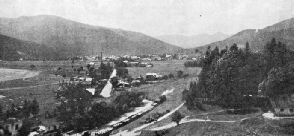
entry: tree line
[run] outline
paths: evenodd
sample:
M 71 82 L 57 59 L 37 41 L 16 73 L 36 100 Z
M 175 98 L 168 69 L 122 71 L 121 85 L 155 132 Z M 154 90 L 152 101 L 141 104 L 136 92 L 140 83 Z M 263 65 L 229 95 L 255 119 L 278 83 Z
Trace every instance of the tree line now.
M 62 101 L 60 106 L 57 107 L 57 119 L 65 124 L 65 127 L 63 131 L 75 130 L 78 132 L 91 129 L 98 127 L 98 128 L 125 113 L 131 110 L 135 107 L 143 105 L 142 101 L 145 96 L 145 93 L 135 92 L 127 92 L 119 94 L 113 101 L 109 102 L 95 102 L 91 100 L 91 95 L 88 91 L 84 90 L 82 86 L 78 85 L 68 85 L 64 91 L 65 95 L 65 101 Z
M 1 120 L 5 120 L 12 117 L 17 118 L 28 118 L 32 115 L 34 117 L 36 117 L 39 113 L 40 110 L 38 101 L 35 99 L 32 101 L 28 100 L 24 100 L 24 104 L 21 106 L 17 106 L 14 104 L 11 105 L 10 108 L 5 111 L 4 112 L 4 108 L 0 105 L 0 118 Z
M 223 49 L 220 52 L 217 46 L 213 51 L 209 46 L 207 49 L 203 63 L 202 70 L 199 76 L 199 82 L 191 82 L 189 90 L 185 92 L 184 98 L 186 101 L 188 106 L 192 107 L 196 106 L 200 98 L 204 98 L 209 101 L 212 101 L 224 107 L 244 107 L 248 106 L 247 101 L 244 101 L 244 96 L 251 95 L 258 95 L 258 88 L 259 84 L 263 82 L 263 80 L 268 79 L 264 82 L 266 83 L 272 80 L 277 81 L 278 78 L 274 79 L 272 75 L 274 75 L 275 71 L 281 71 L 281 67 L 286 66 L 289 62 L 293 60 L 293 52 L 287 48 L 285 44 L 278 42 L 273 38 L 272 40 L 265 45 L 263 51 L 254 53 L 250 51 L 250 47 L 248 42 L 244 45 L 246 45 L 244 49 L 238 48 L 237 44 L 233 44 L 231 47 Z M 270 86 L 274 85 L 268 83 L 266 87 L 268 88 L 272 88 L 272 90 L 281 90 L 276 87 L 276 88 Z M 287 71 L 286 69 L 284 73 Z

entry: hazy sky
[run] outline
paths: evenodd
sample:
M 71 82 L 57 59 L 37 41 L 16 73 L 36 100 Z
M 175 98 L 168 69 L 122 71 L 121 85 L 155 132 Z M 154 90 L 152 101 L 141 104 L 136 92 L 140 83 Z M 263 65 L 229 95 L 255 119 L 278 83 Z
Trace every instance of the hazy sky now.
M 43 15 L 41 14 L 56 15 L 72 20 L 92 25 L 114 28 L 119 28 L 127 30 L 141 32 L 153 36 L 166 35 L 173 34 L 192 35 L 204 33 L 213 34 L 211 33 L 221 32 L 229 34 L 233 34 L 244 29 L 252 28 L 253 29 L 265 27 L 286 19 L 294 17 L 294 0 L 0 0 L 0 17 L 16 18 L 20 16 Z

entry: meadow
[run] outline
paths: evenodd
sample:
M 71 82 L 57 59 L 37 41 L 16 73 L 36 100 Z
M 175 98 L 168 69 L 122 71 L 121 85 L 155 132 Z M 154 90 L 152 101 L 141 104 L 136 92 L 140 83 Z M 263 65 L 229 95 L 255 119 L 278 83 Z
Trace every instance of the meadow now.
M 201 70 L 201 68 L 185 68 L 184 66 L 184 62 L 186 61 L 178 60 L 172 60 L 168 61 L 153 61 L 154 67 L 145 68 L 139 67 L 128 67 L 129 73 L 131 75 L 134 77 L 141 76 L 145 77 L 145 74 L 150 72 L 153 73 L 158 73 L 162 75 L 167 75 L 171 73 L 175 76 L 177 75 L 177 71 L 181 70 L 182 71 L 187 74 L 189 74 L 189 76 L 185 78 L 178 78 L 176 77 L 171 79 L 163 80 L 157 83 L 153 84 L 146 84 L 142 85 L 139 87 L 134 87 L 130 90 L 133 91 L 145 92 L 150 100 L 151 99 L 155 99 L 162 95 L 163 92 L 170 89 L 174 88 L 173 92 L 167 95 L 167 100 L 163 103 L 158 106 L 151 111 L 140 118 L 130 123 L 116 131 L 125 130 L 131 130 L 141 125 L 145 120 L 148 117 L 155 113 L 163 113 L 167 111 L 165 110 L 172 110 L 177 107 L 182 103 L 183 103 L 182 98 L 182 91 L 185 89 L 189 89 L 189 84 L 191 81 L 195 81 L 195 77 L 198 75 Z M 170 117 L 167 118 L 162 121 L 166 122 L 164 121 L 170 122 Z
M 64 74 L 69 75 L 76 72 L 72 70 L 81 66 L 85 67 L 88 63 L 84 61 L 76 61 L 73 64 L 72 61 L 10 61 L 1 61 L 0 64 L 1 68 L 18 69 L 22 69 L 29 70 L 33 72 L 39 72 L 38 75 L 31 78 L 24 78 L 5 81 L 0 81 L 0 95 L 5 96 L 4 98 L 0 99 L 0 102 L 4 108 L 4 110 L 9 109 L 13 103 L 17 106 L 23 104 L 24 100 L 32 100 L 36 99 L 39 103 L 40 109 L 39 116 L 42 118 L 46 111 L 52 112 L 59 103 L 55 98 L 55 94 L 54 91 L 59 87 L 58 84 L 60 79 L 60 75 L 58 78 L 57 74 L 62 75 Z M 61 69 L 57 71 L 60 66 Z M 32 64 L 34 67 L 32 68 Z

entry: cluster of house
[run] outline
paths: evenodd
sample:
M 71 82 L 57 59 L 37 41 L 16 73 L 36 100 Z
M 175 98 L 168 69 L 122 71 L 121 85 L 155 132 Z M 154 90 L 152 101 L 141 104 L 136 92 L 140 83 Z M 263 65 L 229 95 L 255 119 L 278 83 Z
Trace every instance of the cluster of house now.
M 138 77 L 133 79 L 134 80 L 129 81 L 119 80 L 118 81 L 117 87 L 119 88 L 123 88 L 127 87 L 126 88 L 134 86 L 139 86 L 144 83 L 152 83 L 157 82 L 157 81 L 162 79 L 163 76 L 157 73 L 147 73 L 145 77 L 145 79 L 141 76 Z
M 144 62 L 132 61 L 128 62 L 130 61 L 127 60 L 123 61 L 127 67 L 153 67 L 153 64 L 151 63 Z
M 156 54 L 142 55 L 127 55 L 119 56 L 113 55 L 102 57 L 98 55 L 96 56 L 92 56 L 78 57 L 76 57 L 81 59 L 79 60 L 86 60 L 84 59 L 93 60 L 101 60 L 101 57 L 103 61 L 112 61 L 120 59 L 127 59 L 139 61 L 158 61 L 175 60 L 196 60 L 201 58 L 204 57 L 201 53 L 187 54 L 183 53 L 179 53 L 177 54 L 164 54 L 160 55 Z

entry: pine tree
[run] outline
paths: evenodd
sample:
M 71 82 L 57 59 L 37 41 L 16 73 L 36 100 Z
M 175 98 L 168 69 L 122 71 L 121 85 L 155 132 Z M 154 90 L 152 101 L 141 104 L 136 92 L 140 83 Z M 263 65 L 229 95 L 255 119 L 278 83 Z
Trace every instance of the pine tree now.
M 0 103 L 0 120 L 3 120 L 4 116 L 3 109 L 3 107 Z
M 230 47 L 230 51 L 233 52 L 238 51 L 238 47 L 236 43 L 235 43 Z
M 16 111 L 15 108 L 16 108 L 15 104 L 13 104 L 11 105 L 10 114 L 11 116 L 15 116 L 16 115 Z
M 249 43 L 247 40 L 245 47 L 245 52 L 247 56 L 250 52 L 250 48 Z
M 29 117 L 31 112 L 30 105 L 30 101 L 26 100 L 24 102 L 23 109 L 23 113 L 26 119 L 27 118 Z
M 31 107 L 31 111 L 35 118 L 39 113 L 40 109 L 39 110 L 39 105 L 36 99 L 35 98 L 32 102 Z

